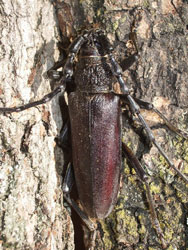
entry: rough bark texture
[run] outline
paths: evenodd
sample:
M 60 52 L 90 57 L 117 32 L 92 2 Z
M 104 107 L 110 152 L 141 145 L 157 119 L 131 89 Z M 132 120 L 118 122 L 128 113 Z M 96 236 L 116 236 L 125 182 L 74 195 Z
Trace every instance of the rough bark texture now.
M 55 7 L 48 1 L 20 1 L 9 2 L 1 1 L 1 47 L 0 96 L 1 106 L 15 106 L 41 97 L 51 90 L 49 81 L 45 79 L 45 71 L 53 65 L 53 61 L 58 59 L 56 44 L 58 39 L 62 39 L 63 45 L 67 46 L 68 38 L 76 37 L 77 31 L 94 23 L 106 30 L 108 36 L 114 46 L 116 59 L 120 62 L 131 52 L 131 45 L 128 41 L 131 27 L 135 26 L 138 41 L 139 53 L 138 61 L 128 70 L 124 74 L 124 78 L 132 90 L 133 95 L 144 100 L 151 102 L 176 125 L 181 129 L 188 130 L 187 125 L 188 117 L 187 113 L 188 77 L 187 68 L 188 14 L 188 5 L 186 1 L 171 0 L 151 1 L 127 1 L 123 0 L 115 1 L 100 0 L 72 1 L 53 1 Z M 74 249 L 73 240 L 73 228 L 67 212 L 63 207 L 60 178 L 63 164 L 63 158 L 60 151 L 55 147 L 54 139 L 62 124 L 57 97 L 52 102 L 37 108 L 33 108 L 20 113 L 8 115 L 0 115 L 1 143 L 0 190 L 1 212 L 1 238 L 0 243 L 2 249 Z M 153 179 L 151 190 L 156 203 L 157 214 L 169 249 L 186 249 L 188 229 L 186 223 L 188 199 L 186 185 L 167 165 L 154 146 L 149 145 L 144 133 L 138 124 L 133 129 L 124 118 L 123 123 L 123 139 L 134 151 Z M 160 242 L 152 225 L 144 187 L 134 172 L 123 161 L 122 170 L 121 189 L 116 207 L 110 216 L 99 224 L 96 245 L 96 249 L 161 249 Z M 182 171 L 188 175 L 188 158 L 187 141 L 169 131 L 163 125 L 158 117 L 151 112 L 142 112 L 158 141 L 176 166 L 183 160 Z M 61 38 L 58 33 L 59 26 Z
M 63 157 L 56 150 L 54 139 L 59 132 L 62 125 L 61 115 L 59 109 L 57 97 L 52 102 L 37 108 L 32 108 L 20 113 L 15 113 L 8 115 L 0 114 L 0 127 L 1 131 L 0 142 L 0 214 L 1 218 L 0 223 L 0 249 L 74 249 L 72 224 L 66 209 L 64 209 L 62 196 L 60 176 L 58 172 L 63 166 Z M 45 77 L 46 70 L 52 66 L 54 61 L 58 59 L 58 51 L 56 46 L 58 35 L 55 12 L 54 8 L 50 1 L 42 0 L 26 1 L 2 1 L 0 6 L 1 10 L 1 52 L 0 81 L 0 100 L 1 106 L 16 106 L 40 98 L 51 90 L 49 82 Z

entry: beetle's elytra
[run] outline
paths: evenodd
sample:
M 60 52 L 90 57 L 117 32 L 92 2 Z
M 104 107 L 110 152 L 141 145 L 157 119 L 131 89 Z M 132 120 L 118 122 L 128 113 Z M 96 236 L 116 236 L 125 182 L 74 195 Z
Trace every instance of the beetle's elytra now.
M 188 183 L 187 177 L 178 170 L 173 164 L 155 139 L 151 131 L 140 112 L 140 107 L 156 112 L 165 122 L 170 129 L 187 139 L 187 134 L 174 127 L 159 111 L 154 108 L 152 104 L 137 99 L 131 96 L 122 75 L 122 69 L 116 61 L 112 53 L 113 49 L 108 40 L 102 31 L 93 29 L 84 32 L 74 40 L 69 49 L 69 54 L 62 71 L 56 71 L 57 67 L 52 68 L 48 74 L 57 79 L 61 79 L 62 85 L 38 101 L 18 107 L 8 108 L 0 108 L 0 112 L 18 112 L 46 102 L 53 98 L 57 93 L 66 91 L 66 85 L 71 86 L 68 96 L 69 111 L 71 135 L 72 139 L 72 156 L 63 187 L 64 192 L 66 193 L 65 197 L 74 207 L 80 215 L 78 207 L 72 203 L 69 196 L 70 188 L 72 184 L 70 171 L 74 171 L 74 173 L 80 201 L 85 214 L 91 218 L 98 218 L 102 219 L 108 216 L 112 210 L 116 202 L 119 186 L 121 158 L 122 152 L 127 157 L 141 179 L 146 185 L 146 189 L 152 217 L 163 248 L 167 248 L 155 213 L 152 197 L 150 193 L 148 176 L 133 153 L 125 144 L 121 142 L 121 106 L 127 104 L 133 115 L 137 116 L 141 124 L 145 130 L 151 142 L 155 145 L 171 167 Z M 121 94 L 115 93 L 113 87 L 114 77 L 118 80 L 121 90 Z M 62 141 L 67 135 L 69 127 L 69 121 L 64 128 L 61 135 Z M 87 219 L 83 219 L 87 224 Z M 77 56 L 77 62 L 74 60 Z

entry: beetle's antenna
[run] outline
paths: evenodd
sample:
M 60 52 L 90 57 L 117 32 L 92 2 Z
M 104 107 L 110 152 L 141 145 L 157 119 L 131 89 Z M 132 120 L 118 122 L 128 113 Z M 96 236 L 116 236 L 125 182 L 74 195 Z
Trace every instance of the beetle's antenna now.
M 53 91 L 46 95 L 41 99 L 37 101 L 32 102 L 21 106 L 8 108 L 4 107 L 6 108 L 0 108 L 0 112 L 8 113 L 19 112 L 29 108 L 37 106 L 45 103 L 48 102 L 55 96 L 59 93 L 62 92 L 64 92 L 66 87 L 66 84 L 63 84 L 58 87 Z

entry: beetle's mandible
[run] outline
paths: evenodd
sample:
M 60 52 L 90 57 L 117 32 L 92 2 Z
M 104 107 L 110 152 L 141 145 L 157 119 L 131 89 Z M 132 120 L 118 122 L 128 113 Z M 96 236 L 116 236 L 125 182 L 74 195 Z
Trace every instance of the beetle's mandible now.
M 48 72 L 53 78 L 60 79 L 62 84 L 53 91 L 42 98 L 41 100 L 18 107 L 8 108 L 0 108 L 0 112 L 8 113 L 21 111 L 47 102 L 60 92 L 64 93 L 69 85 L 70 88 L 68 99 L 69 113 L 70 121 L 67 122 L 62 131 L 61 138 L 62 143 L 67 134 L 70 126 L 71 131 L 72 145 L 72 157 L 64 180 L 63 189 L 67 200 L 76 210 L 91 230 L 95 232 L 93 224 L 86 217 L 103 219 L 109 215 L 116 203 L 119 187 L 121 156 L 122 152 L 128 159 L 140 178 L 145 184 L 153 222 L 162 244 L 163 248 L 166 248 L 166 243 L 163 238 L 163 234 L 158 221 L 154 208 L 154 203 L 149 188 L 149 179 L 145 171 L 133 153 L 121 140 L 121 105 L 128 106 L 132 114 L 136 116 L 145 130 L 150 141 L 156 146 L 160 153 L 166 160 L 171 167 L 188 183 L 188 178 L 177 169 L 157 142 L 140 112 L 140 107 L 156 112 L 164 121 L 170 129 L 187 139 L 187 134 L 175 127 L 151 104 L 135 98 L 131 96 L 122 75 L 122 69 L 116 61 L 112 53 L 113 49 L 103 31 L 94 29 L 84 32 L 73 41 L 69 49 L 69 54 L 62 71 L 55 71 L 63 65 L 53 68 Z M 83 211 L 70 199 L 69 195 L 72 183 L 72 172 L 74 172 L 79 198 L 82 205 Z M 121 94 L 115 92 L 113 87 L 114 77 L 118 80 L 121 90 Z M 94 232 L 92 235 L 92 241 L 94 241 Z M 77 56 L 79 62 L 74 61 Z

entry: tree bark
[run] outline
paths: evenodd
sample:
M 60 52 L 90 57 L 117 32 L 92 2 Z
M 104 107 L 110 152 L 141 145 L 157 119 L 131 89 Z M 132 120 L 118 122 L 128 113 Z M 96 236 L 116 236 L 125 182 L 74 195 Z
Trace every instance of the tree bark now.
M 0 227 L 0 249 L 74 249 L 72 223 L 66 209 L 63 206 L 63 199 L 61 187 L 61 178 L 59 174 L 63 167 L 63 156 L 61 151 L 57 149 L 54 139 L 61 129 L 62 123 L 61 115 L 58 104 L 58 99 L 54 98 L 52 102 L 46 104 L 38 107 L 29 109 L 19 113 L 14 113 L 6 115 L 0 114 L 0 126 L 1 130 L 0 143 L 1 152 L 0 159 L 1 164 L 0 169 L 0 214 L 1 218 Z M 0 90 L 1 94 L 0 101 L 0 106 L 16 106 L 21 105 L 30 101 L 39 99 L 51 91 L 49 81 L 46 77 L 46 71 L 57 61 L 59 53 L 57 47 L 57 43 L 59 39 L 56 16 L 54 7 L 50 1 L 43 0 L 25 1 L 1 1 L 1 64 L 0 81 L 1 85 Z
M 53 1 L 53 6 L 49 1 L 39 0 L 31 3 L 27 1 L 17 2 L 2 1 L 1 38 L 1 99 L 1 106 L 16 106 L 40 98 L 51 90 L 50 82 L 45 78 L 45 73 L 58 58 L 57 42 L 61 41 L 63 47 L 67 47 L 69 43 L 81 30 L 92 26 L 104 29 L 115 48 L 114 54 L 119 64 L 131 54 L 134 46 L 130 40 L 132 29 L 136 32 L 138 44 L 139 58 L 123 75 L 134 96 L 152 103 L 174 124 L 181 129 L 187 130 L 187 97 L 188 93 L 187 52 L 188 33 L 187 28 L 188 18 L 187 14 L 188 8 L 186 1 L 175 0 L 147 1 L 118 1 L 96 0 L 79 1 L 75 0 Z M 72 222 L 68 213 L 63 207 L 61 185 L 61 176 L 63 165 L 63 156 L 61 150 L 57 148 L 54 140 L 62 125 L 61 113 L 59 109 L 57 96 L 50 103 L 18 113 L 7 115 L 0 114 L 1 132 L 1 165 L 0 169 L 1 191 L 1 242 L 1 249 L 74 249 Z M 164 237 L 168 244 L 168 249 L 184 249 L 188 248 L 186 219 L 188 201 L 185 182 L 171 169 L 155 147 L 150 145 L 138 121 L 131 124 L 123 117 L 123 139 L 132 149 L 141 162 L 146 168 L 153 181 L 150 186 L 155 203 L 158 217 Z M 159 239 L 152 225 L 144 187 L 133 170 L 123 161 L 119 195 L 117 204 L 110 216 L 98 224 L 97 236 L 95 249 L 162 249 Z M 141 111 L 156 138 L 176 167 L 181 166 L 181 171 L 188 174 L 188 162 L 187 141 L 171 132 L 167 129 L 157 115 L 152 112 Z M 76 239 L 76 249 L 81 249 Z M 79 233 L 75 228 L 75 235 Z

